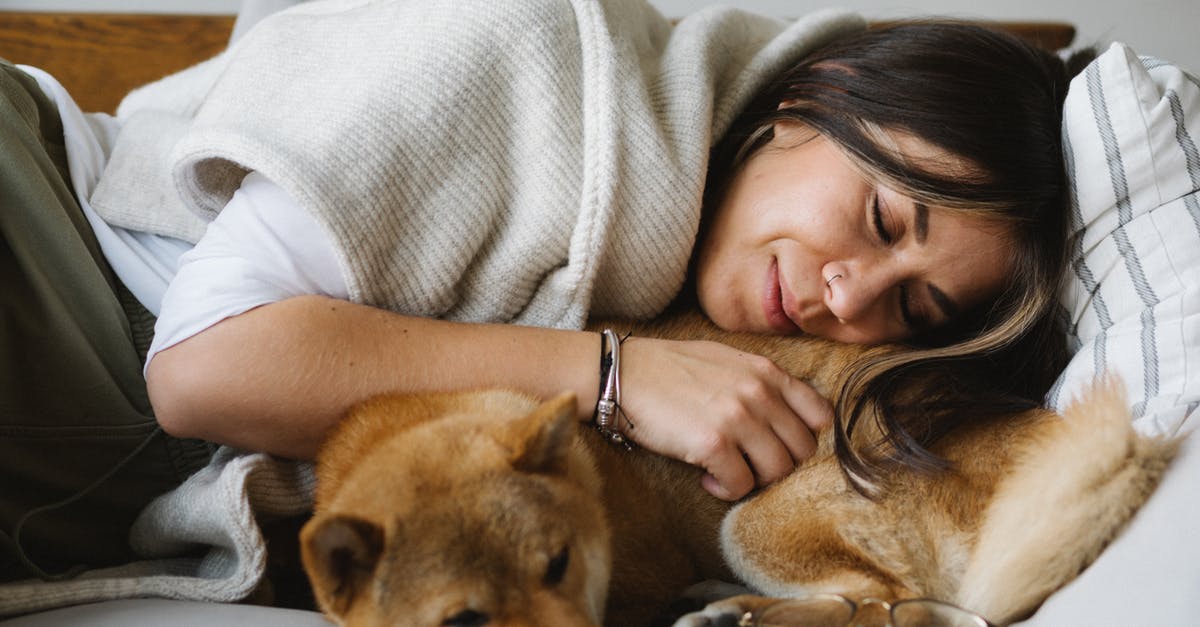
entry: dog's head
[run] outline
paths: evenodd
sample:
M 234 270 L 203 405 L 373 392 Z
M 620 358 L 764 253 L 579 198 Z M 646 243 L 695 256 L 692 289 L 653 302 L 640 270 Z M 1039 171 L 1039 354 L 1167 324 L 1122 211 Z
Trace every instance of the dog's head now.
M 610 568 L 609 532 L 592 469 L 572 453 L 577 433 L 574 396 L 565 396 L 540 405 L 515 395 L 498 403 L 449 403 L 444 416 L 398 428 L 364 452 L 351 446 L 338 485 L 323 500 L 319 494 L 318 511 L 301 533 L 302 557 L 320 607 L 333 619 L 348 626 L 401 625 L 417 627 L 548 626 L 596 625 L 601 622 Z M 369 418 L 402 422 L 410 408 L 402 401 L 371 404 Z

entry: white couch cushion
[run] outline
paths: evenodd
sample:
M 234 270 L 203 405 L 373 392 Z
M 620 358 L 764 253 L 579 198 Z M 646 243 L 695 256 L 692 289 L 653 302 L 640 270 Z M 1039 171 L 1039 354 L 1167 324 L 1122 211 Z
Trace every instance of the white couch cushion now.
M 0 622 L 0 627 L 192 627 L 236 626 L 257 627 L 333 627 L 320 613 L 249 605 L 213 603 L 159 599 L 135 599 L 114 601 L 76 606 L 33 614 Z

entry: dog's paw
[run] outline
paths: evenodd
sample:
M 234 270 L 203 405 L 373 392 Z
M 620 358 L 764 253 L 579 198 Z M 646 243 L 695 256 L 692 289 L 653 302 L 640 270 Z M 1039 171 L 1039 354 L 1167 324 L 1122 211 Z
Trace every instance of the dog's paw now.
M 681 617 L 674 623 L 673 627 L 737 627 L 744 612 L 734 610 L 715 608 L 711 605 L 700 611 L 687 614 Z

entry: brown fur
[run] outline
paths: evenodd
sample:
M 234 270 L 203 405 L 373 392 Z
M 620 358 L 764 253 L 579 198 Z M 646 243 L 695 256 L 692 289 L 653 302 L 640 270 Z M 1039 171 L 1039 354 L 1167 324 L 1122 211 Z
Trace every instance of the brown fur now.
M 955 464 L 944 474 L 889 473 L 882 496 L 870 501 L 849 487 L 832 453 L 830 433 L 824 433 L 817 454 L 787 478 L 730 508 L 699 488 L 698 469 L 644 452 L 617 450 L 574 421 L 571 396 L 543 402 L 510 391 L 488 391 L 384 397 L 355 409 L 323 447 L 318 461 L 317 513 L 301 534 L 302 553 L 320 608 L 344 625 L 497 626 L 649 625 L 661 621 L 669 603 L 688 585 L 707 579 L 738 579 L 773 597 L 835 591 L 856 599 L 932 597 L 962 604 L 1002 624 L 1030 613 L 1048 595 L 1088 565 L 1152 491 L 1174 451 L 1174 443 L 1136 437 L 1115 382 L 1107 382 L 1062 416 L 1039 410 L 960 428 L 938 442 L 934 450 Z M 774 338 L 724 333 L 694 315 L 637 327 L 636 335 L 717 340 L 766 356 L 827 394 L 835 393 L 849 363 L 867 349 L 808 338 Z M 708 611 L 738 613 L 763 601 L 739 596 Z

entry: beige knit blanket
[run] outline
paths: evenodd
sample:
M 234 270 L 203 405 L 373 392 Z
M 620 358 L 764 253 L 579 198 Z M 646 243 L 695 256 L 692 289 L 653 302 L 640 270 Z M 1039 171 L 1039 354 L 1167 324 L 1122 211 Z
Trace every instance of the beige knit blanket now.
M 803 52 L 863 25 L 860 18 L 836 11 L 817 13 L 791 24 L 726 8 L 704 10 L 673 25 L 642 0 L 525 0 L 439 2 L 339 0 L 304 4 L 266 19 L 233 46 L 214 70 L 218 75 L 195 110 L 131 112 L 92 204 L 109 220 L 125 226 L 194 238 L 200 225 L 220 211 L 249 169 L 262 172 L 314 213 L 335 241 L 352 300 L 412 315 L 580 328 L 589 314 L 649 318 L 663 309 L 682 285 L 698 228 L 709 147 L 766 81 Z
M 131 94 L 118 114 L 124 125 L 92 203 L 113 224 L 196 240 L 249 170 L 261 171 L 313 212 L 335 241 L 353 300 L 408 313 L 466 320 L 492 320 L 580 328 L 589 315 L 649 317 L 661 310 L 681 287 L 697 229 L 709 147 L 768 79 L 812 47 L 863 27 L 861 18 L 838 11 L 817 12 L 790 24 L 725 8 L 705 10 L 672 25 L 642 0 L 504 0 L 441 2 L 430 0 L 334 0 L 306 3 L 267 18 L 219 57 Z M 261 581 L 266 551 L 258 525 L 259 516 L 304 512 L 311 504 L 312 476 L 309 466 L 224 448 L 208 467 L 146 508 L 131 535 L 145 561 L 56 583 L 24 582 L 0 586 L 0 615 L 97 600 L 149 596 L 231 602 L 249 595 Z M 177 557 L 199 546 L 200 558 Z

